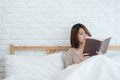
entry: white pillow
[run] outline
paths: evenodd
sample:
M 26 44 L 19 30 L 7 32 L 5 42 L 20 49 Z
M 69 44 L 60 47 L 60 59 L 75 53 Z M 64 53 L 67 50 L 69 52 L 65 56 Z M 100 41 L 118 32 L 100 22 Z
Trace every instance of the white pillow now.
M 62 59 L 62 55 L 64 54 L 60 53 L 55 53 L 53 54 L 47 55 L 42 57 L 40 56 L 41 57 L 37 56 L 28 56 L 8 55 L 4 57 L 5 63 L 5 76 L 8 77 L 14 76 L 17 75 L 17 76 L 20 75 L 24 75 L 36 77 L 41 78 L 55 78 L 60 71 L 64 68 L 64 64 Z

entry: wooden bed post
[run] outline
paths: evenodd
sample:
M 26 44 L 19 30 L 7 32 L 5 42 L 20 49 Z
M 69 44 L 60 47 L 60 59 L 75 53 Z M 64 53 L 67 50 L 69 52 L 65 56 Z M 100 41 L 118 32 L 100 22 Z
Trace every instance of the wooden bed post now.
M 14 54 L 15 48 L 14 50 L 14 45 L 10 45 L 10 55 L 14 55 Z

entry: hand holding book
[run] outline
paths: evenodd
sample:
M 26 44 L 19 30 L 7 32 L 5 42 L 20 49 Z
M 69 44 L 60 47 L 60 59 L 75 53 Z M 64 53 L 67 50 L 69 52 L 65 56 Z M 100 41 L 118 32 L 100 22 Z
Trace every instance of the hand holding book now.
M 83 52 L 84 53 L 89 53 L 90 56 L 97 55 L 97 54 L 100 50 L 102 54 L 106 53 L 108 48 L 109 43 L 111 39 L 111 37 L 109 37 L 107 38 L 102 41 L 97 39 L 91 38 L 87 38 L 86 41 L 85 46 Z M 98 51 L 97 53 L 95 52 Z
M 89 56 L 89 53 L 88 53 L 83 53 L 85 54 L 80 54 L 80 60 L 83 61 L 91 56 Z

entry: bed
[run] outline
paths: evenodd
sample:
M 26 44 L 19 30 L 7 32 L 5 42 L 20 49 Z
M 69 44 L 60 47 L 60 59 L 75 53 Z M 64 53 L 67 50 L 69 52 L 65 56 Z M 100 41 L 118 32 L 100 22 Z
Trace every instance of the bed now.
M 60 73 L 64 68 L 64 60 L 65 54 L 59 51 L 65 51 L 69 49 L 71 47 L 69 46 L 20 46 L 10 45 L 10 55 L 6 55 L 4 58 L 5 64 L 5 79 L 3 80 L 60 80 L 58 79 L 57 79 L 59 75 L 59 71 Z M 16 50 L 46 50 L 49 55 L 44 56 L 40 57 L 42 56 L 25 56 L 19 55 L 21 56 L 15 55 L 14 54 Z M 120 50 L 120 46 L 109 46 L 108 50 Z M 61 79 L 64 80 L 69 80 L 67 79 Z M 72 80 L 72 78 L 70 79 Z

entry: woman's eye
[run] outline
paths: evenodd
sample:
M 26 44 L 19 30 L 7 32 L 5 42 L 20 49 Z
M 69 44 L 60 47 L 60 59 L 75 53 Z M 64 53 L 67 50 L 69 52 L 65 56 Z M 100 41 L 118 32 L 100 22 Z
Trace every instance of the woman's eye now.
M 83 35 L 81 32 L 80 35 Z

